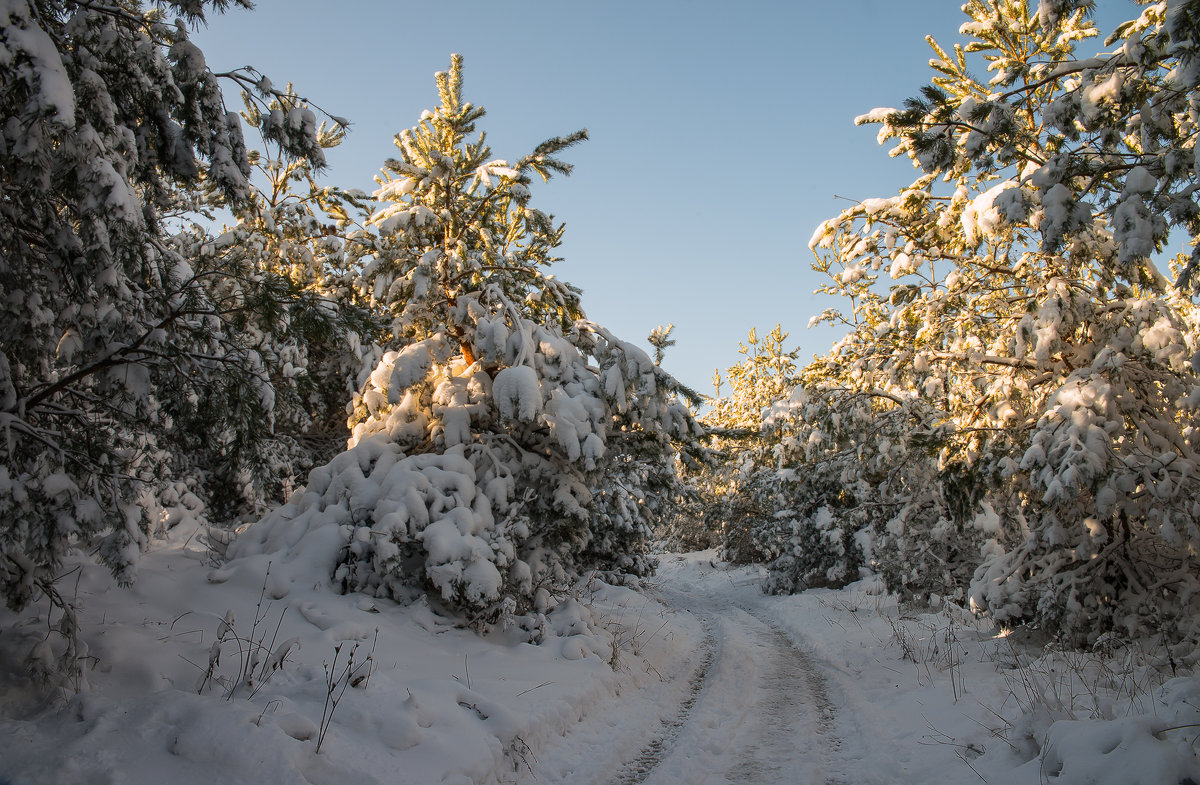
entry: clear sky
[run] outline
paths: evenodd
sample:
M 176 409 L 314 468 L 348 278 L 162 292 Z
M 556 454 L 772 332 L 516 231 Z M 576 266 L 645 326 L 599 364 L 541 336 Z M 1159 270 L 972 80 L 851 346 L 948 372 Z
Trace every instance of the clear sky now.
M 852 118 L 877 106 L 896 106 L 929 81 L 927 34 L 951 44 L 964 18 L 959 0 L 746 0 L 740 2 L 625 0 L 391 2 L 382 0 L 258 0 L 254 12 L 233 10 L 194 35 L 215 71 L 252 64 L 279 85 L 289 81 L 309 100 L 353 123 L 347 143 L 329 154 L 328 182 L 371 191 L 375 174 L 394 151 L 391 138 L 438 102 L 432 74 L 447 68 L 451 52 L 464 54 L 464 97 L 489 111 L 481 124 L 497 157 L 516 159 L 546 138 L 587 127 L 592 139 L 563 156 L 577 167 L 572 176 L 535 186 L 533 204 L 568 225 L 556 275 L 584 289 L 583 306 L 591 319 L 648 348 L 644 339 L 657 324 L 674 323 L 676 343 L 663 364 L 686 384 L 710 395 L 712 371 L 738 362 L 737 347 L 752 326 L 763 332 L 780 323 L 805 363 L 841 336 L 828 328 L 807 330 L 809 317 L 833 303 L 814 296 L 819 279 L 807 242 L 818 224 L 854 200 L 891 194 L 914 178 L 907 160 L 891 160 L 875 140 L 876 126 L 854 127 Z M 1099 0 L 1099 27 L 1137 15 L 1133 0 Z

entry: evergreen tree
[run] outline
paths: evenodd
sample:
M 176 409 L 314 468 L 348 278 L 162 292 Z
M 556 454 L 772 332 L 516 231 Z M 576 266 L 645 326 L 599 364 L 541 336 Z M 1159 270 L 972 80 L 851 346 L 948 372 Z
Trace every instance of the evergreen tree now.
M 756 329 L 751 329 L 745 343 L 738 346 L 738 351 L 745 359 L 726 370 L 724 377 L 715 371 L 713 381 L 716 394 L 704 419 L 706 424 L 717 429 L 746 429 L 759 430 L 763 427 L 764 412 L 777 402 L 787 398 L 799 380 L 796 365 L 798 350 L 784 348 L 788 336 L 778 324 L 766 335 L 759 339 Z M 723 385 L 729 385 L 729 394 L 721 395 Z
M 194 438 L 184 455 L 206 481 L 212 516 L 218 521 L 257 517 L 285 500 L 287 490 L 316 464 L 323 463 L 346 446 L 345 407 L 355 388 L 359 368 L 381 331 L 358 291 L 356 265 L 373 248 L 373 237 L 362 225 L 367 209 L 365 195 L 318 183 L 312 160 L 295 154 L 272 137 L 270 129 L 284 118 L 310 110 L 289 86 L 261 106 L 244 92 L 244 120 L 260 135 L 260 144 L 247 155 L 255 185 L 246 201 L 231 204 L 219 194 L 204 194 L 203 207 L 228 207 L 237 221 L 216 235 L 198 221 L 172 239 L 215 304 L 219 305 L 232 337 L 259 356 L 274 395 L 269 421 L 239 421 L 231 415 L 245 410 L 221 405 L 210 410 L 228 437 L 212 442 L 202 437 L 216 425 L 180 428 Z M 323 123 L 315 129 L 317 144 L 323 150 L 339 145 L 346 134 L 345 120 L 328 127 Z
M 1090 641 L 1106 631 L 1164 631 L 1173 639 L 1196 637 L 1198 506 L 1196 406 L 1200 405 L 1200 318 L 1194 302 L 1159 271 L 1155 256 L 1173 229 L 1194 247 L 1197 235 L 1195 118 L 1198 32 L 1191 4 L 1154 3 L 1107 38 L 1107 53 L 1079 59 L 1076 46 L 1097 34 L 1083 2 L 969 1 L 965 6 L 967 44 L 947 51 L 933 41 L 933 82 L 901 110 L 877 109 L 859 120 L 882 124 L 880 139 L 898 139 L 893 155 L 908 155 L 922 174 L 894 198 L 865 200 L 822 225 L 812 238 L 831 293 L 851 300 L 849 312 L 828 311 L 820 318 L 849 325 L 850 334 L 804 372 L 809 388 L 872 398 L 874 414 L 857 425 L 856 442 L 867 443 L 879 422 L 913 411 L 911 427 L 899 443 L 907 455 L 920 445 L 928 454 L 912 472 L 937 484 L 938 491 L 910 496 L 926 512 L 874 519 L 871 531 L 891 547 L 892 585 L 919 592 L 947 588 L 928 576 L 949 576 L 963 592 L 962 562 L 978 567 L 970 587 L 972 600 L 1004 623 L 1036 622 L 1075 641 Z M 951 570 L 929 570 L 921 564 L 934 542 Z M 1173 268 L 1181 285 L 1190 282 L 1196 265 L 1194 253 Z M 978 55 L 992 77 L 980 83 L 969 70 Z
M 195 500 L 173 475 L 171 457 L 194 439 L 228 440 L 224 422 L 269 421 L 274 394 L 260 354 L 239 339 L 229 319 L 238 306 L 215 299 L 205 279 L 220 272 L 193 267 L 168 235 L 168 220 L 186 211 L 201 184 L 237 206 L 252 199 L 251 173 L 238 116 L 224 107 L 218 80 L 186 33 L 211 10 L 221 11 L 231 3 L 165 0 L 147 8 L 135 0 L 106 5 L 62 0 L 12 0 L 0 16 L 0 100 L 6 122 L 0 134 L 0 315 L 7 326 L 0 347 L 0 541 L 0 590 L 9 606 L 19 609 L 40 595 L 59 598 L 52 585 L 56 568 L 70 548 L 93 548 L 121 580 L 132 580 L 135 557 L 153 530 L 171 521 L 170 507 Z M 299 108 L 267 131 L 284 149 L 318 167 L 323 163 L 313 112 Z M 262 75 L 247 69 L 228 73 L 261 102 L 276 94 Z M 62 654 L 69 667 L 73 656 L 69 644 Z M 207 433 L 185 433 L 184 423 Z
M 530 204 L 532 178 L 570 173 L 571 167 L 554 156 L 586 138 L 586 131 L 551 139 L 516 161 L 494 159 L 483 135 L 474 131 L 485 110 L 462 100 L 462 59 L 455 55 L 448 71 L 436 75 L 440 105 L 395 139 L 400 158 L 387 161 L 375 196 L 384 204 L 369 220 L 379 234 L 374 258 L 363 267 L 361 287 L 372 309 L 386 317 L 391 346 L 363 376 L 353 402 L 351 450 L 311 475 L 305 495 L 258 525 L 234 546 L 234 554 L 254 551 L 276 530 L 300 519 L 346 527 L 336 579 L 342 587 L 402 598 L 432 588 L 443 601 L 487 621 L 536 607 L 539 588 L 560 586 L 588 567 L 619 574 L 646 572 L 649 528 L 642 512 L 660 478 L 657 466 L 670 467 L 677 441 L 690 439 L 698 427 L 674 394 L 682 388 L 643 351 L 583 317 L 578 290 L 547 273 L 564 228 Z
M 726 370 L 724 378 L 718 371 L 713 374 L 716 397 L 709 401 L 709 409 L 701 419 L 709 437 L 705 454 L 689 471 L 689 481 L 699 499 L 700 513 L 675 535 L 675 540 L 694 548 L 720 544 L 726 558 L 736 562 L 769 561 L 780 554 L 779 533 L 774 513 L 777 508 L 774 474 L 777 467 L 778 440 L 765 431 L 764 417 L 774 403 L 787 397 L 798 382 L 795 360 L 799 350 L 785 348 L 787 336 L 778 324 L 762 339 L 752 328 L 745 344 L 739 344 L 738 351 L 745 359 Z M 722 396 L 722 387 L 727 383 L 730 391 Z

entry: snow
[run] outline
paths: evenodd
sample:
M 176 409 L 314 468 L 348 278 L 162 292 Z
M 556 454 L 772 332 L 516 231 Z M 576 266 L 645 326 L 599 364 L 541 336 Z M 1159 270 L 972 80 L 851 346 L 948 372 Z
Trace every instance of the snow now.
M 1141 166 L 1136 166 L 1126 175 L 1125 186 L 1122 196 L 1127 196 L 1135 194 L 1145 196 L 1151 194 L 1157 187 L 1157 180 L 1148 170 Z
M 709 599 L 721 609 L 741 609 L 779 628 L 816 667 L 833 710 L 811 741 L 834 745 L 837 752 L 813 763 L 827 781 L 874 783 L 962 783 L 982 779 L 990 783 L 1127 783 L 1178 783 L 1200 771 L 1193 748 L 1195 731 L 1163 729 L 1195 722 L 1198 680 L 1157 677 L 1120 658 L 1104 661 L 1093 655 L 1041 654 L 1039 650 L 998 632 L 950 603 L 924 612 L 903 608 L 867 581 L 842 590 L 812 590 L 796 596 L 768 597 L 759 593 L 756 568 L 733 569 L 712 561 L 712 552 L 667 558 L 659 580 L 681 593 Z M 651 779 L 651 783 L 699 781 L 703 778 Z M 1143 688 L 1123 693 L 1122 686 L 1141 679 Z M 821 715 L 820 707 L 809 705 L 800 712 Z M 722 722 L 721 736 L 737 732 Z
M 382 201 L 391 200 L 399 200 L 399 198 L 412 192 L 418 183 L 410 178 L 400 178 L 388 182 L 372 193 L 375 199 Z
M 813 781 L 935 785 L 960 782 L 1171 785 L 1200 776 L 1194 747 L 1200 679 L 1164 677 L 1140 665 L 1134 654 L 1045 653 L 948 603 L 924 610 L 904 608 L 870 580 L 842 589 L 774 597 L 760 593 L 761 569 L 720 564 L 714 552 L 665 556 L 660 574 L 643 593 L 586 580 L 548 612 L 541 646 L 518 642 L 509 630 L 478 637 L 422 599 L 406 606 L 357 594 L 337 595 L 314 562 L 313 544 L 280 544 L 214 572 L 194 524 L 181 524 L 141 562 L 138 584 L 121 590 L 103 569 L 80 562 L 78 589 L 88 650 L 82 690 L 58 702 L 39 699 L 20 666 L 20 644 L 44 637 L 45 623 L 29 612 L 0 643 L 0 781 L 28 784 L 108 781 L 126 783 L 515 783 L 751 783 Z M 358 675 L 328 720 L 326 665 L 340 674 L 353 648 Z M 259 669 L 247 679 L 238 648 L 262 639 Z M 457 534 L 445 547 L 463 547 Z
M 902 251 L 896 254 L 889 269 L 889 274 L 895 280 L 915 272 L 917 268 L 910 256 Z
M 1147 257 L 1155 252 L 1155 239 L 1156 231 L 1155 220 L 1140 196 L 1134 195 L 1121 200 L 1112 214 L 1113 237 L 1120 248 L 1119 260 L 1124 262 L 1136 257 Z M 1161 230 L 1165 235 L 1165 224 Z
M 885 122 L 889 116 L 897 113 L 897 109 L 886 107 L 877 107 L 866 113 L 856 117 L 854 121 L 856 125 Z
M 1039 765 L 1046 777 L 1052 781 L 1131 785 L 1141 783 L 1186 782 L 1195 772 L 1177 753 L 1178 743 L 1172 739 L 1162 739 L 1157 735 L 1169 725 L 1160 718 L 1134 717 L 1104 722 L 1080 720 L 1059 721 L 1049 729 L 1046 743 L 1047 753 Z
M 901 203 L 901 197 L 890 197 L 888 198 L 868 198 L 861 201 L 861 206 L 865 214 L 869 216 L 876 216 L 880 214 L 889 212 Z
M 1124 84 L 1124 79 L 1120 71 L 1114 71 L 1102 81 L 1090 84 L 1083 89 L 1080 94 L 1081 112 L 1086 123 L 1095 122 L 1103 110 L 1104 105 L 1114 105 L 1119 102 L 1120 94 Z
M 832 241 L 832 231 L 837 227 L 830 227 L 828 220 L 818 225 L 809 240 L 808 247 L 810 250 L 814 250 L 818 247 L 829 247 L 826 243 Z
M 74 92 L 61 57 L 54 42 L 39 24 L 31 22 L 31 6 L 23 0 L 0 0 L 0 60 L 0 66 L 10 69 L 20 54 L 28 58 L 33 70 L 33 81 L 36 86 L 35 100 L 42 112 L 64 128 L 73 128 L 75 124 L 75 109 Z M 24 71 L 26 67 L 20 65 L 19 70 Z
M 1005 223 L 1024 217 L 1018 214 L 1019 207 L 1010 200 L 1005 200 L 1000 197 L 1007 191 L 1018 187 L 1018 183 L 1007 179 L 975 197 L 963 212 L 961 220 L 965 239 L 968 246 L 974 246 L 984 239 L 994 237 Z
M 138 583 L 121 590 L 105 570 L 81 562 L 78 592 L 89 649 L 82 690 L 59 701 L 41 701 L 29 683 L 21 658 L 21 645 L 45 635 L 32 612 L 14 626 L 10 613 L 0 645 L 0 781 L 27 784 L 61 782 L 182 783 L 360 783 L 515 782 L 540 747 L 569 728 L 594 705 L 659 680 L 650 662 L 669 676 L 671 661 L 684 657 L 687 634 L 660 635 L 637 653 L 616 636 L 624 628 L 658 629 L 667 611 L 653 599 L 596 582 L 575 587 L 572 598 L 549 610 L 545 641 L 535 647 L 502 630 L 481 638 L 422 600 L 405 607 L 385 600 L 334 592 L 313 542 L 241 559 L 216 572 L 194 526 L 181 526 L 140 562 Z M 356 644 L 356 663 L 369 662 L 369 679 L 348 688 L 328 724 L 322 711 L 328 691 L 326 671 L 340 645 L 337 673 Z M 244 679 L 240 650 L 262 639 L 261 678 Z M 211 652 L 223 629 L 226 637 L 212 675 L 205 678 Z M 314 750 L 323 728 L 326 733 L 320 754 Z
M 984 502 L 981 506 L 981 511 L 977 514 L 972 523 L 977 528 L 986 534 L 993 535 L 999 535 L 1002 530 L 1000 517 L 990 503 Z
M 700 620 L 701 643 L 693 654 L 691 690 L 677 704 L 683 709 L 654 716 L 638 694 L 597 712 L 560 741 L 539 752 L 538 781 L 580 783 L 644 782 L 656 785 L 683 783 L 841 782 L 882 783 L 960 783 L 978 780 L 1010 784 L 1117 782 L 1177 783 L 1195 775 L 1198 767 L 1190 745 L 1195 734 L 1165 728 L 1195 721 L 1189 701 L 1200 685 L 1192 678 L 1163 682 L 1093 657 L 1037 656 L 1034 647 L 976 622 L 952 604 L 922 613 L 903 608 L 868 581 L 843 590 L 815 590 L 797 596 L 767 597 L 758 590 L 760 571 L 720 564 L 711 552 L 666 557 L 659 582 L 662 595 Z M 1097 688 L 1109 666 L 1124 679 L 1146 679 L 1144 690 L 1124 694 Z M 639 755 L 617 752 L 637 728 L 646 728 Z
M 433 364 L 433 358 L 428 342 L 420 342 L 406 347 L 397 354 L 392 362 L 392 370 L 387 387 L 390 399 L 396 392 L 410 387 L 426 377 Z M 371 381 L 376 382 L 374 373 Z
M 1047 189 L 1042 198 L 1043 206 L 1043 216 L 1040 228 L 1047 244 L 1052 245 L 1060 240 L 1065 232 L 1070 226 L 1070 222 L 1076 209 L 1075 198 L 1071 191 L 1061 183 L 1055 183 Z
M 50 497 L 62 496 L 78 494 L 79 488 L 69 476 L 62 472 L 56 472 L 45 477 L 42 481 L 42 489 L 45 494 Z
M 506 418 L 532 422 L 542 409 L 542 397 L 537 374 L 534 368 L 523 364 L 502 369 L 497 373 L 493 383 L 493 395 L 500 413 Z

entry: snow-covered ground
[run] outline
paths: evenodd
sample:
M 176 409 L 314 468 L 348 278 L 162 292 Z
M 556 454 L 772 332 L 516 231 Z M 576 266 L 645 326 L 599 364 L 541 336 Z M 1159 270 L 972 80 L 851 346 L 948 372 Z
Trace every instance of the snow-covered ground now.
M 715 672 L 697 703 L 694 742 L 680 745 L 646 781 L 652 783 L 970 783 L 1163 783 L 1200 781 L 1196 744 L 1200 731 L 1200 680 L 1179 678 L 1171 681 L 1144 666 L 1142 652 L 1116 651 L 1109 658 L 1072 653 L 1052 655 L 996 631 L 950 604 L 921 614 L 902 608 L 870 581 L 842 590 L 812 590 L 796 596 L 763 596 L 757 569 L 724 569 L 708 553 L 665 557 L 658 577 L 671 604 L 712 620 L 721 658 L 733 661 Z
M 761 595 L 757 570 L 716 565 L 713 553 L 664 556 L 660 573 L 643 593 L 592 582 L 554 608 L 539 646 L 502 631 L 481 638 L 420 603 L 409 607 L 336 592 L 308 551 L 256 556 L 213 570 L 196 538 L 179 531 L 141 561 L 138 583 L 122 590 L 101 570 L 87 566 L 61 586 L 81 605 L 87 653 L 83 689 L 46 700 L 31 685 L 22 655 L 47 635 L 46 621 L 32 613 L 0 620 L 0 781 L 17 785 L 49 783 L 569 783 L 573 785 L 712 783 L 1153 783 L 1200 781 L 1194 743 L 1200 732 L 1200 683 L 1189 679 L 1167 681 L 1129 658 L 1043 657 L 950 609 L 911 616 L 866 584 L 787 597 Z M 247 679 L 251 641 L 262 641 L 263 656 Z
M 15 783 L 436 783 L 515 782 L 527 777 L 537 749 L 575 725 L 590 710 L 658 678 L 649 662 L 665 667 L 686 660 L 687 624 L 662 629 L 667 612 L 661 604 L 625 588 L 580 587 L 578 599 L 566 599 L 549 615 L 546 641 L 537 647 L 500 632 L 484 638 L 455 626 L 422 602 L 409 607 L 331 591 L 328 566 L 310 563 L 320 547 L 245 559 L 213 570 L 204 548 L 182 534 L 141 559 L 138 580 L 130 589 L 119 589 L 105 571 L 89 566 L 63 584 L 80 605 L 87 651 L 84 688 L 78 694 L 45 702 L 32 687 L 21 655 L 47 635 L 46 621 L 28 613 L 20 622 L 2 618 L 0 702 L 0 778 Z M 252 641 L 261 641 L 262 660 L 247 681 Z M 330 716 L 329 693 L 341 698 Z M 219 660 L 210 659 L 223 631 Z

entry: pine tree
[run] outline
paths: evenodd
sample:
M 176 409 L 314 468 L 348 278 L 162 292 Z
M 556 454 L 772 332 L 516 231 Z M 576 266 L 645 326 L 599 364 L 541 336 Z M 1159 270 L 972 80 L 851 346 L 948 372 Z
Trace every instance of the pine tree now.
M 759 338 L 756 329 L 751 329 L 745 343 L 738 346 L 738 351 L 745 359 L 726 370 L 724 377 L 715 371 L 713 381 L 716 394 L 704 419 L 712 428 L 761 430 L 765 410 L 789 395 L 799 379 L 796 366 L 799 350 L 784 348 L 789 335 L 777 324 L 766 336 Z M 721 395 L 721 389 L 726 383 L 730 389 L 727 395 Z
M 1200 313 L 1185 291 L 1172 287 L 1155 257 L 1173 230 L 1195 247 L 1197 232 L 1195 122 L 1198 31 L 1191 3 L 1151 5 L 1107 38 L 1108 53 L 1078 59 L 1076 47 L 1097 34 L 1084 2 L 969 1 L 962 31 L 971 41 L 948 51 L 933 41 L 933 82 L 900 110 L 878 109 L 859 119 L 883 125 L 879 138 L 899 140 L 892 155 L 907 155 L 922 174 L 894 198 L 865 200 L 822 225 L 812 238 L 831 293 L 851 299 L 849 313 L 827 312 L 820 318 L 848 325 L 850 334 L 804 372 L 810 387 L 872 397 L 875 414 L 860 425 L 856 440 L 866 442 L 876 421 L 919 409 L 902 449 L 923 445 L 929 456 L 917 473 L 938 485 L 918 519 L 901 515 L 871 525 L 892 551 L 893 581 L 921 593 L 925 576 L 949 574 L 920 566 L 934 542 L 957 574 L 965 561 L 979 566 L 970 587 L 972 600 L 1005 623 L 1037 622 L 1073 641 L 1088 642 L 1105 632 L 1163 631 L 1174 639 L 1196 637 L 1197 545 L 1200 541 L 1195 416 L 1200 394 L 1195 358 L 1200 347 Z M 1193 278 L 1196 251 L 1173 268 L 1181 286 Z M 978 57 L 993 76 L 984 84 L 970 74 Z
M 395 138 L 400 157 L 386 162 L 375 197 L 384 204 L 369 220 L 379 234 L 374 258 L 362 269 L 362 292 L 391 332 L 389 349 L 365 373 L 353 402 L 351 450 L 311 475 L 305 496 L 262 523 L 234 545 L 234 554 L 258 549 L 274 528 L 301 519 L 346 526 L 346 539 L 335 578 L 341 587 L 403 598 L 429 589 L 444 602 L 486 622 L 536 607 L 539 589 L 564 585 L 588 567 L 618 575 L 646 572 L 649 530 L 643 510 L 661 476 L 652 466 L 670 467 L 676 442 L 691 439 L 696 427 L 686 407 L 673 396 L 681 387 L 644 352 L 582 316 L 579 291 L 548 273 L 564 227 L 530 205 L 532 178 L 571 172 L 557 155 L 586 138 L 586 131 L 551 139 L 516 161 L 494 159 L 483 134 L 474 130 L 485 111 L 462 99 L 462 60 L 456 54 L 448 71 L 436 75 L 440 105 Z
M 0 522 L 0 590 L 9 606 L 19 609 L 43 594 L 65 606 L 53 586 L 56 568 L 71 548 L 92 548 L 123 582 L 133 579 L 135 558 L 151 533 L 171 519 L 168 507 L 193 498 L 173 474 L 173 455 L 198 433 L 183 433 L 182 422 L 209 428 L 207 439 L 230 438 L 218 421 L 268 421 L 274 393 L 257 349 L 240 341 L 229 319 L 238 306 L 216 300 L 204 279 L 217 272 L 194 268 L 171 240 L 168 223 L 188 210 L 201 187 L 217 192 L 230 204 L 247 204 L 253 190 L 240 119 L 224 107 L 218 79 L 186 32 L 211 10 L 221 11 L 231 3 L 166 0 L 146 9 L 139 1 L 107 5 L 59 0 L 17 0 L 6 4 L 0 23 L 0 101 L 6 121 L 0 135 L 0 314 L 6 326 L 0 354 Z M 323 165 L 313 112 L 302 109 L 269 132 L 291 154 Z M 261 103 L 276 93 L 259 73 L 245 69 L 225 75 L 246 85 Z M 72 666 L 69 644 L 63 661 Z
M 798 382 L 796 363 L 798 350 L 784 348 L 788 335 L 777 325 L 761 339 L 753 327 L 738 351 L 745 359 L 727 369 L 724 376 L 714 371 L 715 396 L 701 419 L 709 435 L 707 458 L 690 473 L 689 479 L 701 499 L 702 513 L 693 524 L 701 530 L 682 539 L 689 545 L 704 545 L 706 537 L 716 537 L 726 558 L 737 563 L 769 561 L 780 554 L 779 534 L 774 515 L 776 508 L 774 482 L 777 442 L 766 433 L 764 416 L 776 402 L 786 398 Z M 730 391 L 722 396 L 722 387 L 727 383 Z
M 260 143 L 248 155 L 255 185 L 246 201 L 231 204 L 219 194 L 205 193 L 202 207 L 228 207 L 237 222 L 214 234 L 210 222 L 195 222 L 171 239 L 215 304 L 219 303 L 231 337 L 260 357 L 274 396 L 269 421 L 238 421 L 230 415 L 243 410 L 223 406 L 210 410 L 229 438 L 213 441 L 202 438 L 213 427 L 177 422 L 180 431 L 194 436 L 185 454 L 206 482 L 212 515 L 217 521 L 257 517 L 285 500 L 287 490 L 313 467 L 345 448 L 345 407 L 354 390 L 360 365 L 379 338 L 380 327 L 358 291 L 356 267 L 373 248 L 373 237 L 362 224 L 367 214 L 366 195 L 319 183 L 313 161 L 297 155 L 271 137 L 271 126 L 285 124 L 284 118 L 311 110 L 288 86 L 260 105 L 244 90 L 244 121 L 260 135 Z M 321 151 L 337 146 L 346 136 L 345 120 L 321 125 L 314 130 Z

